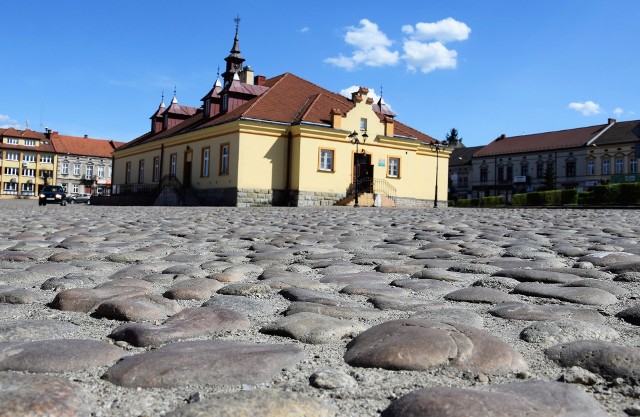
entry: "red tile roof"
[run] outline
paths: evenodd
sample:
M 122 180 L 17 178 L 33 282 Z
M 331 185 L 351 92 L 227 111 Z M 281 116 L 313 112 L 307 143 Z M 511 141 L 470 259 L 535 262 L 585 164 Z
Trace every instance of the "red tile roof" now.
M 638 143 L 640 140 L 640 120 L 617 122 L 603 133 L 602 135 L 595 140 L 594 144 L 598 146 L 611 144 L 632 143 Z
M 44 139 L 44 133 L 36 132 L 29 129 L 23 130 L 18 130 L 12 127 L 4 130 L 1 134 L 6 137 L 22 138 L 31 139 Z
M 258 95 L 247 102 L 232 110 L 204 120 L 200 112 L 171 129 L 154 134 L 148 133 L 128 143 L 125 147 L 129 147 L 197 129 L 216 125 L 239 119 L 250 119 L 290 124 L 309 123 L 331 126 L 331 109 L 336 109 L 346 114 L 356 105 L 349 99 L 339 94 L 331 92 L 299 77 L 290 73 L 286 73 L 279 76 L 266 80 L 262 86 L 248 85 L 234 81 L 243 92 L 251 92 Z M 414 138 L 421 141 L 428 142 L 437 141 L 434 138 L 395 120 L 395 136 Z M 379 115 L 382 119 L 385 115 Z
M 97 157 L 110 158 L 114 149 L 125 144 L 124 142 L 119 142 L 108 140 L 74 137 L 75 136 L 57 135 L 51 135 L 51 141 L 54 146 L 56 153 L 64 154 L 93 156 Z
M 608 124 L 592 126 L 573 129 L 542 133 L 509 137 L 499 137 L 489 144 L 474 154 L 474 158 L 481 157 L 510 154 L 533 152 L 581 147 L 598 135 Z

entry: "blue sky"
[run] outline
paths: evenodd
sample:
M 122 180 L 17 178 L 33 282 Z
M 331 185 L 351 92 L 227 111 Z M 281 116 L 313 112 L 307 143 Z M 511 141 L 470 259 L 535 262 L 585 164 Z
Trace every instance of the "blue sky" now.
M 156 111 L 163 91 L 168 104 L 176 87 L 179 103 L 196 107 L 215 81 L 217 67 L 222 68 L 232 45 L 236 14 L 240 15 L 240 50 L 257 75 L 272 77 L 288 71 L 336 93 L 360 85 L 382 95 L 401 121 L 441 140 L 452 127 L 458 130 L 466 147 L 486 144 L 504 132 L 507 136 L 566 129 L 605 123 L 609 117 L 625 120 L 640 119 L 640 54 L 637 49 L 640 38 L 640 2 L 636 0 L 438 1 L 367 2 L 355 1 L 252 1 L 239 2 L 140 0 L 80 1 L 70 0 L 48 1 L 9 1 L 0 6 L 5 23 L 2 38 L 2 64 L 0 68 L 0 127 L 30 128 L 41 132 L 45 126 L 64 134 L 128 141 L 150 130 L 149 117 Z

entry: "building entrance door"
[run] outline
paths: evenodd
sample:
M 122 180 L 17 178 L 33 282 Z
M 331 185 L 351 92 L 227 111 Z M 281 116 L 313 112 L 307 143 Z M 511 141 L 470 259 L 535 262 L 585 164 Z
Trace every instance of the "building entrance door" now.
M 191 187 L 191 183 L 192 161 L 192 151 L 190 148 L 185 152 L 184 156 L 183 187 L 187 188 Z
M 359 192 L 369 193 L 373 193 L 373 166 L 371 163 L 371 155 L 364 153 L 358 153 L 354 155 L 354 182 L 356 178 L 359 180 Z

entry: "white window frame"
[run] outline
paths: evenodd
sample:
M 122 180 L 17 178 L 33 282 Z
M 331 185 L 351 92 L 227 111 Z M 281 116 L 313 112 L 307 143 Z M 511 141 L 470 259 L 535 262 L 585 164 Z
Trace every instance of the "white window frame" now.
M 3 194 L 16 194 L 18 193 L 17 182 L 12 182 L 8 181 L 3 183 Z
M 591 176 L 595 175 L 595 160 L 591 159 L 590 158 L 587 162 L 587 175 Z
M 335 149 L 320 148 L 319 153 L 319 171 L 328 172 L 334 172 L 335 160 Z
M 53 161 L 53 157 L 50 155 L 40 155 L 40 163 L 52 163 Z
M 7 155 L 6 160 L 11 161 L 19 161 L 19 158 L 20 156 L 18 152 L 7 152 Z
M 104 176 L 104 166 L 97 166 L 97 173 L 96 175 L 101 178 L 105 177 Z
M 12 145 L 17 145 L 19 144 L 19 140 L 16 138 L 6 138 L 6 143 Z
M 35 195 L 35 184 L 33 183 L 22 183 L 21 186 L 21 191 L 20 191 L 22 195 L 31 195 L 31 196 Z
M 400 158 L 398 157 L 394 157 L 390 156 L 389 158 L 388 156 L 388 162 L 387 177 L 392 178 L 400 178 Z
M 32 139 L 25 139 L 24 142 L 24 146 L 36 147 L 36 141 Z
M 622 158 L 616 158 L 615 161 L 615 174 L 620 174 L 624 173 L 624 159 Z
M 72 192 L 74 193 L 78 193 L 79 191 L 79 185 L 77 184 L 72 184 Z
M 207 177 L 209 176 L 210 154 L 210 148 L 203 148 L 202 151 L 202 166 L 201 173 L 202 177 Z
M 61 174 L 64 175 L 68 175 L 69 171 L 69 166 L 68 162 L 63 162 L 61 165 Z
M 610 159 L 604 159 L 602 162 L 602 175 L 610 175 L 611 170 L 610 169 Z
M 126 162 L 125 171 L 125 184 L 131 184 L 131 162 Z
M 80 175 L 80 171 L 81 167 L 80 164 L 74 164 L 73 167 L 73 175 L 78 176 Z
M 154 157 L 153 177 L 153 181 L 155 182 L 159 181 L 160 173 L 160 158 L 158 157 Z
M 138 183 L 144 183 L 144 160 L 139 160 L 138 173 Z
M 631 157 L 629 160 L 629 173 L 633 174 L 637 173 L 637 169 L 638 163 L 637 165 L 637 160 L 635 157 Z
M 36 161 L 36 157 L 35 154 L 28 153 L 24 153 L 23 156 L 23 162 L 34 162 Z
M 229 164 L 230 144 L 226 143 L 220 146 L 220 158 L 219 175 L 229 175 Z
M 175 178 L 177 173 L 177 153 L 176 155 L 175 153 L 170 155 L 170 176 L 173 178 Z
M 86 165 L 85 170 L 85 176 L 88 180 L 89 179 L 93 177 L 93 165 Z
M 35 169 L 31 168 L 23 168 L 22 171 L 21 175 L 23 176 L 30 177 L 35 177 Z

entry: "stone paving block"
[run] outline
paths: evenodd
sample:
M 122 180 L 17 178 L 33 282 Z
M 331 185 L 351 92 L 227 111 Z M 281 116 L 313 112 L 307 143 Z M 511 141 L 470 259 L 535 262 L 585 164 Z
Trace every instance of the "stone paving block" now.
M 173 343 L 151 351 L 126 357 L 110 368 L 102 377 L 108 381 L 124 387 L 161 388 L 179 387 L 186 385 L 223 385 L 260 384 L 268 381 L 282 370 L 292 367 L 303 359 L 304 355 L 301 349 L 292 345 L 272 344 L 251 344 L 226 341 L 194 341 Z
M 487 389 L 479 389 L 444 387 L 429 388 L 410 392 L 394 402 L 382 412 L 381 417 L 464 417 L 472 415 L 476 417 L 546 416 L 563 417 L 607 417 L 608 415 L 596 401 L 579 389 L 568 384 L 554 382 L 532 381 L 526 382 L 497 385 Z
M 460 369 L 492 374 L 514 373 L 526 370 L 528 366 L 521 354 L 499 339 L 481 330 L 455 322 L 444 323 L 430 320 L 416 319 L 401 319 L 386 322 L 366 330 L 349 343 L 344 358 L 350 366 L 375 367 L 392 370 L 425 370 L 432 367 L 445 365 Z
M 63 417 L 90 416 L 96 400 L 87 393 L 81 384 L 70 381 L 66 378 L 48 375 L 11 373 L 0 373 L 0 409 L 3 417 Z
M 314 313 L 306 312 L 302 312 L 295 314 L 290 314 L 264 326 L 259 330 L 263 333 L 293 338 L 304 343 L 317 344 L 321 344 L 343 339 L 350 339 L 365 330 L 367 327 L 360 323 L 349 320 L 345 320 Z
M 231 331 L 248 328 L 250 324 L 249 320 L 243 315 L 235 311 L 219 308 L 200 307 L 186 309 L 168 319 L 161 325 L 157 325 L 138 323 L 126 323 L 116 328 L 108 337 L 118 341 L 125 341 L 130 344 L 138 347 L 157 346 L 179 340 L 211 335 L 225 331 Z
M 102 341 L 83 339 L 56 339 L 54 340 L 47 340 L 24 342 L 6 342 L 0 343 L 0 371 L 21 371 L 33 373 L 61 373 L 111 365 L 125 355 L 125 351 L 111 344 Z

